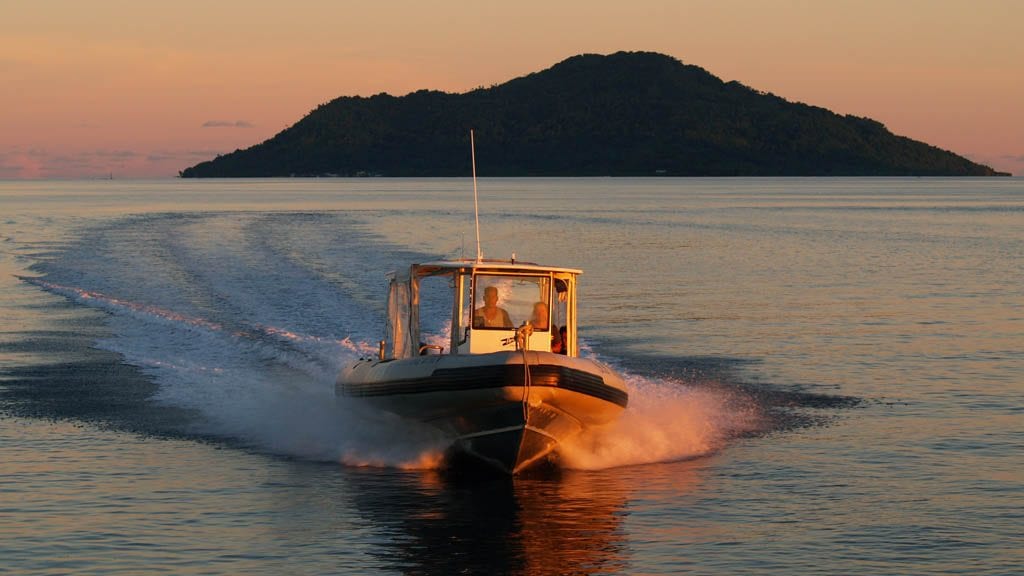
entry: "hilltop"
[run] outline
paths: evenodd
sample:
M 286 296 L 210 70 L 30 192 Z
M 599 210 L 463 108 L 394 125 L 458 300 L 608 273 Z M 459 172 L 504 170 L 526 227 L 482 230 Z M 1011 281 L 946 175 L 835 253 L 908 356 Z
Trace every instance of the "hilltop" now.
M 622 52 L 609 55 L 572 56 L 550 68 L 496 85 L 459 94 L 422 90 L 398 97 L 385 94 L 341 97 L 319 106 L 293 125 L 264 142 L 182 170 L 181 177 L 253 177 L 334 175 L 435 176 L 466 176 L 469 172 L 468 131 L 476 129 L 478 171 L 489 176 L 898 176 L 986 176 L 1002 174 L 935 146 L 893 134 L 874 119 L 837 114 L 819 107 L 789 101 L 735 82 L 725 82 L 703 69 L 658 53 Z

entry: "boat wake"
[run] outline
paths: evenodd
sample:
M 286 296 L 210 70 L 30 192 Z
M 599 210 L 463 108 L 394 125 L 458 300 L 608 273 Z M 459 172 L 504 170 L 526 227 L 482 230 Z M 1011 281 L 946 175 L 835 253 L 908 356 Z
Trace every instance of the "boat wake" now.
M 220 323 L 157 306 L 113 297 L 102 292 L 31 278 L 22 280 L 82 305 L 106 311 L 112 324 L 121 326 L 119 335 L 102 340 L 98 346 L 117 353 L 155 380 L 159 387 L 152 400 L 158 404 L 186 409 L 199 416 L 182 429 L 186 433 L 224 439 L 279 455 L 325 461 L 337 461 L 348 465 L 421 469 L 442 467 L 447 439 L 431 427 L 367 408 L 357 399 L 334 398 L 334 378 L 342 363 L 376 351 L 369 341 L 311 335 L 268 325 L 228 328 Z M 712 390 L 677 381 L 629 375 L 630 406 L 615 423 L 594 429 L 567 442 L 561 451 L 561 464 L 569 468 L 590 469 L 679 460 L 704 455 L 723 448 L 731 438 L 762 430 L 766 421 L 758 405 L 745 396 L 730 393 L 726 387 Z
M 630 406 L 616 421 L 606 426 L 590 430 L 563 444 L 561 456 L 566 467 L 582 469 L 599 469 L 630 465 L 677 461 L 707 455 L 723 448 L 734 438 L 766 430 L 768 421 L 761 406 L 744 395 L 734 393 L 726 387 L 707 388 L 669 379 L 654 379 L 633 375 L 627 377 L 630 393 Z
M 90 333 L 89 346 L 114 354 L 128 367 L 116 369 L 104 355 L 107 368 L 67 364 L 46 374 L 46 390 L 36 383 L 43 372 L 23 374 L 24 386 L 8 385 L 6 409 L 50 417 L 79 419 L 152 434 L 197 437 L 295 458 L 340 462 L 354 466 L 433 468 L 441 466 L 448 441 L 432 428 L 368 409 L 356 399 L 335 399 L 334 382 L 342 364 L 376 353 L 382 304 L 375 300 L 382 278 L 366 271 L 365 262 L 374 260 L 385 267 L 411 261 L 410 253 L 350 224 L 348 215 L 240 214 L 160 215 L 124 218 L 84 232 L 78 240 L 38 261 L 21 280 L 80 307 L 103 312 L 90 320 L 102 324 Z M 626 370 L 631 404 L 618 421 L 572 440 L 563 447 L 561 463 L 569 468 L 594 469 L 692 458 L 719 450 L 734 438 L 772 427 L 758 398 L 729 385 L 711 386 L 672 377 L 645 377 L 642 370 Z M 44 351 L 55 358 L 60 344 Z
M 199 416 L 180 430 L 192 434 L 221 439 L 280 455 L 323 461 L 337 461 L 347 465 L 422 469 L 442 467 L 447 440 L 434 428 L 369 409 L 358 400 L 334 397 L 334 379 L 341 364 L 358 356 L 375 354 L 375 347 L 367 341 L 311 335 L 265 325 L 229 329 L 220 323 L 157 306 L 109 296 L 102 292 L 58 284 L 36 278 L 22 278 L 26 282 L 79 304 L 108 312 L 110 323 L 121 326 L 118 336 L 102 340 L 98 346 L 117 353 L 155 380 L 159 387 L 152 400 L 158 404 L 186 409 Z M 560 455 L 563 466 L 579 469 L 594 469 L 686 459 L 717 451 L 735 437 L 762 430 L 766 421 L 758 405 L 745 396 L 732 394 L 725 388 L 714 390 L 690 386 L 685 382 L 631 375 L 626 379 L 630 389 L 630 406 L 616 422 L 592 430 L 565 443 Z
M 259 324 L 229 328 L 223 324 L 158 306 L 118 298 L 96 291 L 25 277 L 21 280 L 82 305 L 108 312 L 110 324 L 119 326 L 117 335 L 99 341 L 99 347 L 120 354 L 126 362 L 138 367 L 160 386 L 151 400 L 162 405 L 183 408 L 201 416 L 179 430 L 189 434 L 224 439 L 276 454 L 316 460 L 337 461 L 356 466 L 381 466 L 405 468 L 434 468 L 441 463 L 445 440 L 431 427 L 404 421 L 387 413 L 371 411 L 334 395 L 334 379 L 342 362 L 376 352 L 376 347 L 365 341 L 305 334 L 289 329 Z

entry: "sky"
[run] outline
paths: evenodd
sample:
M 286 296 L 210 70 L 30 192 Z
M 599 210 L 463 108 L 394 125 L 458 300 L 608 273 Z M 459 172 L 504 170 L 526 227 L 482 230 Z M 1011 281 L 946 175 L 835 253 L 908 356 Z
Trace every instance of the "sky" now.
M 894 133 L 920 140 L 1007 172 L 1024 176 L 1024 0 L 545 0 L 490 1 L 326 0 L 179 0 L 159 3 L 122 0 L 0 0 L 0 179 L 171 177 L 190 165 L 270 138 L 321 104 L 341 96 L 408 93 L 422 88 L 458 93 L 543 70 L 575 54 L 641 50 L 664 53 L 717 75 L 785 98 L 880 121 Z

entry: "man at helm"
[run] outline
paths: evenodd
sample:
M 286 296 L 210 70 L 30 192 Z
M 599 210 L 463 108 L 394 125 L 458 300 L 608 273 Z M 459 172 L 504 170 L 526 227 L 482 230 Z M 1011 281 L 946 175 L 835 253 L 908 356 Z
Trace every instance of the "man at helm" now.
M 476 328 L 512 328 L 513 324 L 507 312 L 502 308 L 497 306 L 498 298 L 498 289 L 494 286 L 487 286 L 484 290 L 484 306 L 477 308 L 474 312 L 474 319 L 473 326 Z

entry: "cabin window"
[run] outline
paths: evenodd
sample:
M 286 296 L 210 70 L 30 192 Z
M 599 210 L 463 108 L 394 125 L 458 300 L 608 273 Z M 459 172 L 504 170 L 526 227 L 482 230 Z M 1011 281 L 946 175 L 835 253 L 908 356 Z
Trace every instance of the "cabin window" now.
M 452 277 L 443 275 L 422 277 L 418 286 L 419 325 L 420 329 L 418 347 L 427 346 L 435 350 L 443 350 L 449 348 L 451 335 L 452 309 L 454 298 Z
M 526 321 L 530 321 L 534 326 L 534 331 L 548 331 L 550 323 L 550 279 L 546 276 L 520 276 L 482 274 L 475 276 L 475 288 L 473 292 L 473 329 L 512 329 L 519 326 Z

